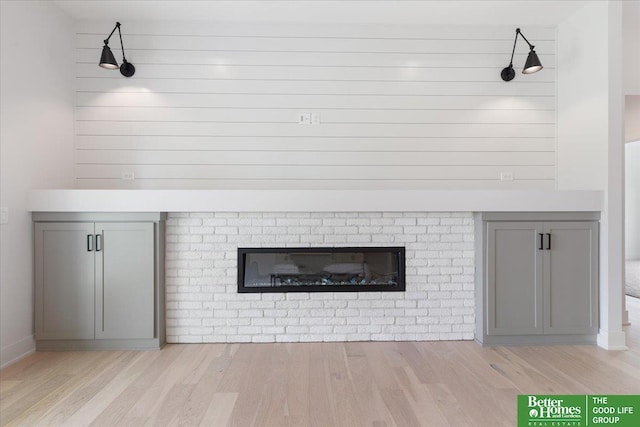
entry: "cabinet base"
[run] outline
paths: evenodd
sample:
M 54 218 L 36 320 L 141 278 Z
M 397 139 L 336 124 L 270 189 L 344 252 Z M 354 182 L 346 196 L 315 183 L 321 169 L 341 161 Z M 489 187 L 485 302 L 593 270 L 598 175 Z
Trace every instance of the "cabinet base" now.
M 89 351 L 112 350 L 159 350 L 166 344 L 158 339 L 107 339 L 103 340 L 36 340 L 36 351 Z
M 476 337 L 474 340 L 483 346 L 507 346 L 518 345 L 522 346 L 529 345 L 596 345 L 596 334 L 587 334 L 585 335 L 551 335 L 529 336 L 486 336 L 482 339 Z

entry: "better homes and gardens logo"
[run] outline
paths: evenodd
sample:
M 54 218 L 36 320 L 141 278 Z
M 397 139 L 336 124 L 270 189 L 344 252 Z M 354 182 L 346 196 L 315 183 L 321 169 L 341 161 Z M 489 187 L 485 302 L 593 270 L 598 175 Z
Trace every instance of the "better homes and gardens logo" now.
M 518 395 L 518 427 L 578 427 L 599 426 L 640 427 L 640 395 Z
M 584 407 L 584 399 L 579 400 L 579 396 L 547 396 L 527 395 L 527 408 L 529 421 L 528 426 L 579 426 L 584 420 L 585 412 Z

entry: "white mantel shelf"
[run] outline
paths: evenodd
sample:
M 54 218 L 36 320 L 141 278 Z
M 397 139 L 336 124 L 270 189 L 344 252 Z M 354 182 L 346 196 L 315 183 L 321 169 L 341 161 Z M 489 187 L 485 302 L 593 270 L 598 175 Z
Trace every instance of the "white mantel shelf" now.
M 602 191 L 527 191 L 497 190 L 489 191 L 467 190 L 312 190 L 32 190 L 29 195 L 29 210 L 33 212 L 439 212 L 562 212 L 601 211 L 604 205 Z

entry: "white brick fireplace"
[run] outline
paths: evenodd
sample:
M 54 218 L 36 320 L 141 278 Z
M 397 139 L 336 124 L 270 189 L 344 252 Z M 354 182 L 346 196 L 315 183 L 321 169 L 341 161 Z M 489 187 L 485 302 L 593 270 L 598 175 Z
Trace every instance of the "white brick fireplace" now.
M 167 322 L 167 341 L 174 343 L 219 342 L 375 341 L 410 340 L 451 340 L 474 339 L 474 231 L 472 213 L 324 212 L 255 213 L 247 212 L 216 212 L 212 213 L 170 213 L 167 223 L 166 272 Z M 237 247 L 317 247 L 321 246 L 404 246 L 406 250 L 406 292 L 351 292 L 238 294 L 237 289 Z

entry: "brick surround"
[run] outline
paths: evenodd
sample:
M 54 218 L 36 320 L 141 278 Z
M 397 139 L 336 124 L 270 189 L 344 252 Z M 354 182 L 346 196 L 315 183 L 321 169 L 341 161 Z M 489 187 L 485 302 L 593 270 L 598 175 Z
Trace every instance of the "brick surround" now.
M 217 212 L 213 213 L 170 213 L 167 223 L 166 271 L 167 341 L 173 343 L 232 342 L 368 341 L 419 340 L 468 340 L 474 337 L 474 229 L 472 213 L 341 213 L 251 213 Z M 237 247 L 384 246 L 406 246 L 406 293 L 383 292 L 237 294 Z

